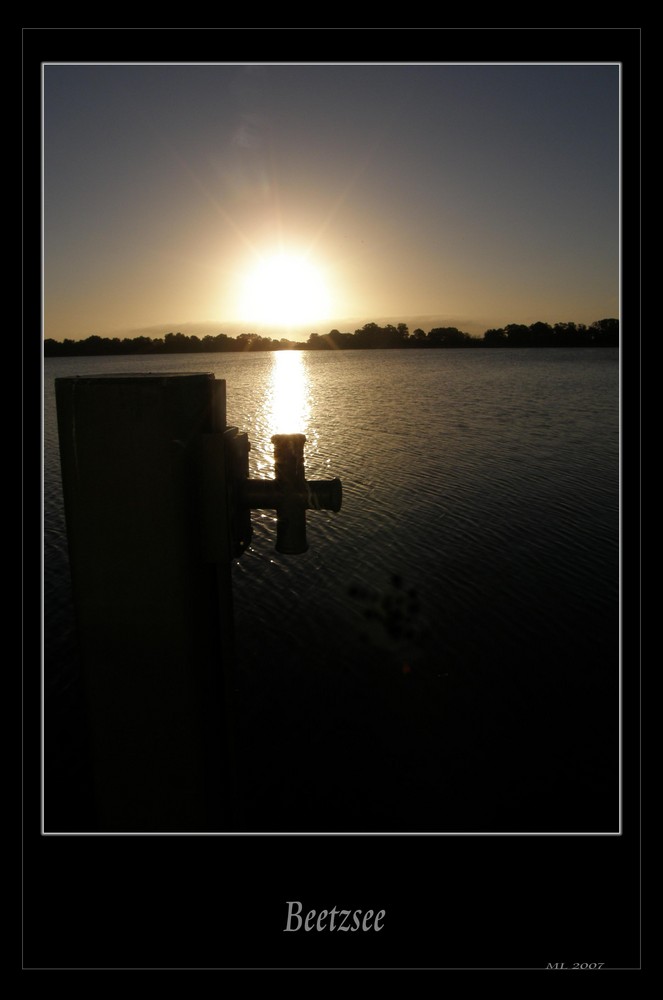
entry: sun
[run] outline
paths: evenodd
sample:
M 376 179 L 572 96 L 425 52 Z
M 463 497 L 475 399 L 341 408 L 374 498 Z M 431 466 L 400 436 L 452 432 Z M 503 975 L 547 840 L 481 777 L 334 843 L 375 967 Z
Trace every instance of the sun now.
M 304 255 L 281 251 L 260 258 L 256 265 L 246 274 L 240 284 L 238 311 L 242 321 L 282 327 L 293 327 L 309 323 L 318 323 L 330 315 L 331 298 L 323 270 L 315 265 Z

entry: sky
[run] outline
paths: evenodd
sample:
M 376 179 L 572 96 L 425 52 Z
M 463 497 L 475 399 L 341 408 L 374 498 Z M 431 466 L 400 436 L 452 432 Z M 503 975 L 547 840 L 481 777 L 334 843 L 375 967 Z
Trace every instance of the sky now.
M 367 322 L 404 322 L 411 326 L 452 325 L 479 337 L 487 328 L 512 323 L 592 321 L 619 316 L 619 66 L 615 64 L 562 65 L 338 64 L 43 65 L 44 335 L 57 340 L 107 336 L 260 332 L 306 340 L 310 332 L 351 331 Z

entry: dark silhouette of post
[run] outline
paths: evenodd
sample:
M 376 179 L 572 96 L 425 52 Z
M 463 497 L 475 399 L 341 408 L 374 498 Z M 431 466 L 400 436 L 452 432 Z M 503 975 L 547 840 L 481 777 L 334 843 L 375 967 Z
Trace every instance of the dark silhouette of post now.
M 270 507 L 277 511 L 277 550 L 291 554 L 306 552 L 305 510 L 341 508 L 341 480 L 307 482 L 304 473 L 304 434 L 274 435 L 276 476 L 275 481 L 248 480 L 250 444 L 246 435 L 225 424 L 225 382 L 203 374 L 118 375 L 56 379 L 56 395 L 63 489 L 73 591 L 87 708 L 93 780 L 99 830 L 115 832 L 195 832 L 237 829 L 232 733 L 233 637 L 231 562 L 245 551 L 251 540 L 251 508 Z
M 58 378 L 56 388 L 63 488 L 75 608 L 84 677 L 98 828 L 110 831 L 200 831 L 232 828 L 230 738 L 227 702 L 232 641 L 232 607 L 228 548 L 218 531 L 216 551 L 209 552 L 209 531 L 201 512 L 208 487 L 202 442 L 217 439 L 225 428 L 225 384 L 208 374 Z M 224 464 L 219 462 L 217 473 L 223 478 Z M 224 510 L 217 511 L 223 525 Z

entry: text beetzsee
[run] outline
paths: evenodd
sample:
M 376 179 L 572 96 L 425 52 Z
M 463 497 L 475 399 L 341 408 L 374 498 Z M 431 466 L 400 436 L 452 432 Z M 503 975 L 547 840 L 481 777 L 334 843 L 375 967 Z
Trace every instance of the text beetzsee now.
M 385 910 L 380 910 L 374 915 L 374 910 L 368 910 L 362 915 L 363 910 L 338 910 L 335 906 L 330 910 L 319 910 L 316 921 L 316 910 L 310 910 L 305 917 L 301 916 L 303 905 L 298 901 L 287 901 L 288 913 L 284 932 L 295 932 L 304 927 L 305 931 L 321 931 L 325 930 L 343 932 L 360 930 L 365 931 L 373 930 L 377 932 L 383 929 L 383 920 L 385 916 Z M 297 926 L 291 926 L 293 919 L 297 921 Z M 329 927 L 325 923 L 328 917 L 330 918 Z M 337 924 L 335 918 L 341 918 Z

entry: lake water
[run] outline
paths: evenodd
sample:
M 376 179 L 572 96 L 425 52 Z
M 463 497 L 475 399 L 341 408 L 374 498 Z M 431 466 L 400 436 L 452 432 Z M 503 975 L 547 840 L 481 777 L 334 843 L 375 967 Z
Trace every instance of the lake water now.
M 308 479 L 342 478 L 343 510 L 307 513 L 308 552 L 297 557 L 276 554 L 274 515 L 255 511 L 253 545 L 232 567 L 238 659 L 238 754 L 243 829 L 268 831 L 613 832 L 618 828 L 619 571 L 619 355 L 616 349 L 292 352 L 143 358 L 47 359 L 44 366 L 44 562 L 47 815 L 53 829 L 86 828 L 80 686 L 69 590 L 53 387 L 56 376 L 135 371 L 208 371 L 227 381 L 227 422 L 249 432 L 252 477 L 272 478 L 272 433 L 305 432 Z

